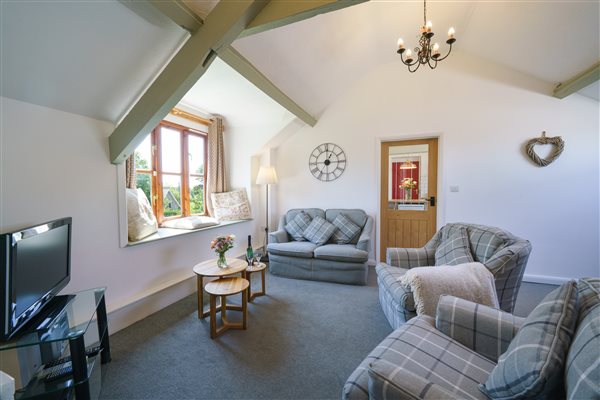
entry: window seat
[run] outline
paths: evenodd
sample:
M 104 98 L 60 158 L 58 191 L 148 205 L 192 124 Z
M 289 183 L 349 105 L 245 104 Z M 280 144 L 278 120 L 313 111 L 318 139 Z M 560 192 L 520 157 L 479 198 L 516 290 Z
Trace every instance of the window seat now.
M 219 223 L 215 225 L 194 229 L 187 229 L 167 228 L 159 227 L 157 232 L 136 242 L 128 242 L 126 246 L 134 246 L 167 238 L 182 235 L 184 235 L 201 231 L 216 229 L 222 227 L 241 223 L 250 221 L 253 219 L 244 219 L 246 220 L 224 221 Z

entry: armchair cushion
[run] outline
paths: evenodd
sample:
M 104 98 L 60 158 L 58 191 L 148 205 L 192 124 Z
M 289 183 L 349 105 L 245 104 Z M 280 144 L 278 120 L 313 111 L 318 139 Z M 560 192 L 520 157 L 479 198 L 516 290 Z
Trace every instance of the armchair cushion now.
M 417 400 L 421 399 L 425 400 L 454 399 L 461 399 L 439 385 L 433 383 L 423 377 L 395 364 L 390 363 L 384 360 L 378 360 L 369 365 L 369 399 L 376 400 L 392 399 L 403 400 Z
M 393 267 L 383 263 L 379 263 L 376 268 L 377 275 L 380 288 L 387 290 L 397 303 L 401 307 L 416 314 L 416 311 L 413 292 L 410 287 L 403 286 L 400 281 L 403 275 L 405 275 L 408 269 L 397 267 Z
M 579 311 L 578 324 L 580 324 L 585 318 L 590 311 L 600 303 L 600 278 L 583 278 L 578 280 L 577 284 L 578 292 L 578 307 Z
M 303 233 L 310 224 L 311 222 L 311 218 L 308 214 L 302 211 L 295 215 L 285 226 L 285 230 L 291 235 L 294 240 L 299 241 L 305 241 L 307 240 L 303 237 Z
M 484 384 L 479 387 L 489 398 L 496 399 L 546 398 L 561 391 L 563 386 L 563 378 L 565 361 L 574 330 L 577 317 L 576 307 L 577 291 L 575 281 L 570 281 L 548 294 L 536 308 L 529 315 L 504 354 L 499 357 L 498 363 Z
M 445 239 L 440 243 L 435 252 L 435 266 L 444 265 L 456 265 L 473 262 L 474 260 L 471 253 L 468 233 L 466 227 L 461 226 L 455 230 Z
M 303 233 L 304 238 L 308 239 L 311 242 L 319 246 L 325 244 L 333 234 L 337 228 L 332 224 L 323 218 L 316 215 Z
M 337 228 L 334 232 L 332 238 L 335 243 L 340 244 L 347 244 L 351 242 L 354 238 L 360 234 L 361 230 L 359 226 L 354 223 L 342 213 L 339 213 L 333 221 L 333 225 Z
M 486 399 L 485 395 L 478 390 L 478 383 L 484 381 L 494 367 L 494 363 L 441 333 L 434 328 L 434 318 L 426 316 L 420 316 L 412 319 L 395 330 L 376 347 L 350 376 L 343 389 L 343 399 L 368 399 L 369 392 L 376 393 L 375 382 L 369 383 L 369 368 L 376 372 L 383 372 L 383 362 L 396 365 L 402 368 L 422 377 L 431 385 L 437 385 L 457 398 Z M 396 399 L 393 395 L 387 399 Z
M 439 301 L 436 314 L 436 328 L 443 333 L 489 359 L 497 362 L 499 356 L 505 352 L 524 320 L 502 311 L 449 295 L 441 295 Z

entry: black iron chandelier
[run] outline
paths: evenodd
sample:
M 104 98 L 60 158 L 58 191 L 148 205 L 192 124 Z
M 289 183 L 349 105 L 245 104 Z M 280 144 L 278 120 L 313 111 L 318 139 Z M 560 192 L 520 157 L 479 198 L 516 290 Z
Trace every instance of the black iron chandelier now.
M 400 54 L 402 62 L 406 65 L 411 73 L 416 71 L 422 65 L 427 64 L 432 69 L 436 68 L 438 62 L 447 58 L 451 52 L 453 43 L 456 41 L 454 28 L 452 26 L 448 31 L 448 38 L 446 42 L 449 46 L 448 53 L 441 58 L 440 47 L 438 43 L 431 44 L 431 38 L 435 35 L 432 31 L 432 25 L 431 21 L 427 21 L 426 12 L 426 0 L 424 0 L 424 23 L 420 30 L 421 34 L 419 41 L 420 47 L 414 47 L 415 57 L 410 49 L 405 49 L 403 38 L 398 38 L 398 48 L 397 53 Z

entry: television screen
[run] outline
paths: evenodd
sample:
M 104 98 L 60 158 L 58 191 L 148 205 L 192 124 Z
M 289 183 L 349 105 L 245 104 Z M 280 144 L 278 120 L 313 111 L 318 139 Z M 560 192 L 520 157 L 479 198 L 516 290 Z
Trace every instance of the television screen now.
M 16 261 L 13 273 L 13 287 L 16 316 L 20 315 L 30 307 L 50 290 L 62 281 L 68 273 L 69 244 L 68 240 L 69 228 L 67 224 L 45 232 L 16 240 Z
M 4 292 L 0 297 L 0 338 L 7 339 L 34 317 L 70 280 L 70 254 L 71 218 L 64 218 L 10 233 L 3 234 L 0 241 L 2 249 L 0 288 Z

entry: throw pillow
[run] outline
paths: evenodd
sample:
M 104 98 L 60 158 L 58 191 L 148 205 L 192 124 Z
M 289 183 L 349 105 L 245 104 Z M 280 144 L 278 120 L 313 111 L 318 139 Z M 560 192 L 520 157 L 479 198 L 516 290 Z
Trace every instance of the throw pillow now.
M 306 229 L 303 234 L 304 238 L 317 245 L 322 245 L 326 243 L 333 234 L 337 228 L 335 226 L 319 216 L 315 216 L 308 227 Z
M 577 317 L 576 307 L 577 299 L 577 287 L 575 281 L 570 281 L 548 294 L 526 319 L 509 346 L 506 352 L 499 357 L 497 366 L 493 369 L 485 383 L 479 386 L 480 390 L 492 399 L 504 399 L 545 398 L 564 397 L 563 378 L 565 361 L 573 334 Z
M 444 265 L 456 265 L 473 262 L 474 260 L 471 254 L 467 229 L 465 227 L 461 227 L 455 231 L 437 247 L 435 254 L 435 266 Z
M 127 212 L 128 224 L 128 238 L 130 242 L 138 241 L 158 231 L 158 225 L 149 202 L 144 192 L 139 188 L 137 189 L 126 189 Z
M 284 228 L 292 237 L 296 241 L 305 241 L 307 240 L 303 237 L 303 233 L 310 224 L 311 222 L 311 217 L 303 211 L 296 215 L 293 219 L 286 224 Z
M 332 224 L 337 228 L 332 237 L 333 241 L 338 244 L 348 244 L 361 232 L 361 228 L 343 214 L 341 213 L 336 216 Z
M 225 221 L 246 220 L 252 218 L 250 207 L 245 189 L 241 189 L 233 191 L 218 193 L 211 193 L 211 199 L 215 218 L 219 221 Z

